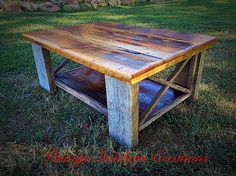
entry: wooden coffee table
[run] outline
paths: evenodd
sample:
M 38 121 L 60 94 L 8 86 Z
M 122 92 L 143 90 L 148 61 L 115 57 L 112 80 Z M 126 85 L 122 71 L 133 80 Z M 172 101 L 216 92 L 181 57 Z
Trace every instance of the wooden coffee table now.
M 128 147 L 132 147 L 138 144 L 138 133 L 159 117 L 187 98 L 190 100 L 196 100 L 199 93 L 199 86 L 202 73 L 205 51 L 210 47 L 216 43 L 216 38 L 210 36 L 166 30 L 148 28 L 103 22 L 84 24 L 76 26 L 68 26 L 63 28 L 38 31 L 23 34 L 24 38 L 32 43 L 33 51 L 40 84 L 43 88 L 49 91 L 55 91 L 57 86 L 63 89 L 105 115 L 108 116 L 109 134 L 121 144 Z M 67 58 L 53 71 L 51 65 L 51 61 L 49 51 L 57 53 Z M 166 80 L 158 78 L 151 78 L 149 77 L 173 65 L 176 65 L 175 69 Z M 65 72 L 58 72 L 70 60 L 79 63 L 84 66 Z

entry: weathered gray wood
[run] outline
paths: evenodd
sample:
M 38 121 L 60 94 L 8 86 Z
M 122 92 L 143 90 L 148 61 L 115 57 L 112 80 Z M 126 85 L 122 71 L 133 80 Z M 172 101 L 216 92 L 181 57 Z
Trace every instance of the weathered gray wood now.
M 183 86 L 191 90 L 191 95 L 188 99 L 189 101 L 193 101 L 193 97 L 195 90 L 195 86 L 196 82 L 194 82 L 194 79 L 196 79 L 196 69 L 197 65 L 199 62 L 198 54 L 193 56 L 192 56 L 189 62 L 185 67 L 180 73 L 174 81 L 175 84 Z
M 196 69 L 197 61 L 197 55 L 194 55 L 191 59 L 189 63 L 189 71 L 184 74 L 188 74 L 187 79 L 187 86 L 186 84 L 187 88 L 190 88 L 188 89 L 192 90 L 194 78 L 195 73 Z
M 161 78 L 157 78 L 151 77 L 149 78 L 147 78 L 153 81 L 157 82 L 161 84 L 166 85 L 176 90 L 186 93 L 190 93 L 191 91 L 187 88 L 177 85 L 169 81 L 165 80 Z
M 163 85 L 163 87 L 161 89 L 153 99 L 149 106 L 146 109 L 141 115 L 141 119 L 143 119 L 139 122 L 139 126 L 141 126 L 145 121 L 151 113 L 160 100 L 161 98 L 168 89 L 171 86 L 167 85 Z M 184 68 L 191 58 L 188 58 L 188 59 L 184 61 L 180 66 L 179 64 L 167 79 L 167 81 L 171 83 L 171 81 L 172 83 L 181 71 Z
M 171 104 L 167 106 L 166 106 L 159 111 L 151 115 L 151 116 L 150 120 L 149 120 L 142 124 L 140 124 L 139 129 L 139 131 L 143 130 L 146 127 L 152 123 L 157 119 L 170 110 L 177 105 L 182 102 L 190 96 L 190 94 L 187 94 L 183 95 L 178 98 Z
M 120 144 L 130 148 L 134 147 L 138 142 L 138 131 L 139 109 L 139 85 L 137 84 L 129 85 L 109 76 L 105 75 L 106 92 L 107 98 L 108 118 L 109 128 L 109 132 L 110 136 L 117 140 Z
M 167 68 L 180 62 L 202 50 L 206 49 L 214 45 L 217 41 L 215 37 L 181 32 L 181 33 L 173 31 L 160 29 L 153 29 L 134 26 L 130 26 L 123 24 L 116 24 L 100 22 L 98 23 L 86 24 L 82 24 L 78 26 L 69 26 L 58 29 L 49 29 L 36 32 L 32 32 L 23 34 L 24 38 L 34 43 L 39 43 L 46 48 L 49 48 L 56 53 L 93 69 L 102 73 L 113 77 L 129 84 L 135 84 Z
M 49 91 L 55 91 L 56 88 L 54 76 L 51 65 L 51 61 L 49 52 L 47 49 L 43 48 L 40 46 L 32 43 L 32 47 L 35 61 L 36 66 L 39 80 L 40 86 Z
M 198 100 L 197 99 L 199 95 L 199 90 L 202 74 L 202 72 L 204 65 L 205 51 L 202 52 L 197 55 L 196 68 L 194 74 L 192 85 L 192 94 L 190 98 L 191 102 L 192 101 Z
M 54 70 L 54 74 L 58 73 L 70 60 L 68 59 L 63 59 L 65 60 L 61 62 L 58 67 Z
M 56 85 L 67 92 L 79 99 L 85 103 L 92 107 L 106 116 L 107 116 L 107 109 L 104 105 L 84 94 L 73 89 L 62 82 L 61 82 L 57 80 L 56 81 Z
M 186 65 L 181 71 L 174 81 L 173 82 L 178 85 L 185 87 L 191 90 L 192 81 L 193 79 L 192 80 L 194 73 L 195 69 L 196 55 L 193 55 L 190 60 Z M 185 61 L 183 61 L 179 63 L 178 62 L 177 66 L 183 64 L 181 63 Z

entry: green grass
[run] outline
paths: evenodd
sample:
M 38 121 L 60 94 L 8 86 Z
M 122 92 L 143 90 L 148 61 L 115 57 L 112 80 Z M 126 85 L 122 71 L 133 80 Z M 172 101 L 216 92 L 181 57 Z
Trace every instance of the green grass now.
M 0 13 L 0 121 L 0 175 L 72 175 L 76 173 L 86 175 L 133 175 L 150 175 L 150 173 L 164 175 L 236 175 L 236 136 L 235 132 L 236 126 L 236 88 L 236 1 L 222 0 L 196 0 L 188 1 L 180 0 L 173 3 L 156 5 L 148 4 L 114 8 L 100 8 L 96 10 L 73 13 L 48 13 L 42 12 Z M 99 113 L 60 89 L 55 96 L 42 90 L 39 86 L 34 62 L 30 44 L 21 38 L 21 34 L 25 32 L 68 25 L 73 25 L 94 21 L 107 21 L 124 23 L 132 25 L 155 27 L 180 31 L 186 31 L 211 35 L 217 37 L 220 42 L 207 52 L 200 90 L 200 97 L 196 103 L 182 103 L 145 129 L 139 133 L 140 144 L 129 153 L 132 155 L 147 155 L 149 159 L 143 163 L 85 163 L 75 167 L 70 167 L 68 163 L 54 163 L 46 161 L 45 153 L 53 146 L 63 153 L 83 150 L 92 156 L 98 156 L 99 151 L 103 149 L 125 152 L 126 150 L 109 138 L 107 120 Z M 194 155 L 206 155 L 210 158 L 207 163 L 153 163 L 150 158 L 161 147 L 168 147 L 168 155 L 177 155 L 182 152 Z M 60 59 L 56 59 L 57 55 L 52 54 L 53 62 L 58 63 Z M 184 146 L 184 151 L 179 150 Z

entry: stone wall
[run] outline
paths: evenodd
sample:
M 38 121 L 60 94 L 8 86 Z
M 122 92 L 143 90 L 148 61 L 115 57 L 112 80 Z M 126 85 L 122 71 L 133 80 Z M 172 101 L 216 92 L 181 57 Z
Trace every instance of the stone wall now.
M 94 9 L 98 7 L 102 7 L 109 6 L 114 7 L 112 6 L 128 5 L 132 5 L 137 1 L 141 2 L 145 2 L 147 0 L 52 0 L 44 1 L 46 0 L 33 1 L 29 0 L 21 1 L 8 1 L 0 0 L 0 7 L 1 11 L 19 11 L 24 10 L 35 11 L 39 10 L 52 12 L 63 11 L 78 11 L 84 9 Z
M 164 3 L 169 2 L 174 0 L 22 0 L 20 1 L 16 0 L 10 1 L 0 0 L 0 11 L 10 11 L 14 12 L 23 10 L 36 11 L 40 10 L 43 11 L 55 12 L 60 11 L 66 11 L 70 12 L 77 11 L 85 9 L 94 9 L 98 7 L 102 7 L 109 6 L 114 7 L 112 6 L 128 5 L 132 5 L 135 3 L 144 3 L 148 1 L 148 2 L 155 3 Z

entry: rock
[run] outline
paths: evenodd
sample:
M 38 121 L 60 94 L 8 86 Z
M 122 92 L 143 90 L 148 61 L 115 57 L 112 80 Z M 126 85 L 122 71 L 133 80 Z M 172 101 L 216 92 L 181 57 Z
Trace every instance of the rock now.
M 29 2 L 25 1 L 25 2 L 20 1 L 19 3 L 21 8 L 24 9 L 32 11 L 32 7 L 31 4 L 33 3 Z
M 76 11 L 80 10 L 80 8 L 79 4 L 68 4 L 63 6 L 63 11 L 69 11 L 67 12 L 72 11 Z
M 21 10 L 19 3 L 16 1 L 10 1 L 6 3 L 5 7 L 5 11 L 14 12 L 20 12 Z
M 53 6 L 55 5 L 51 2 L 42 2 L 44 3 L 40 3 L 38 7 L 40 8 L 38 9 L 44 8 L 42 7 Z
M 98 6 L 98 4 L 91 4 L 94 9 L 96 9 Z
M 97 0 L 91 0 L 91 2 L 90 2 L 93 7 L 93 8 L 97 8 L 98 4 L 97 5 Z
M 57 5 L 53 6 L 44 8 L 42 8 L 42 10 L 52 12 L 57 12 L 61 10 L 61 7 Z
M 151 3 L 164 3 L 171 2 L 173 0 L 150 0 Z
M 0 0 L 0 9 L 1 9 L 5 10 L 6 4 L 3 0 Z
M 33 3 L 32 2 L 31 7 L 32 11 L 36 11 L 39 10 L 39 4 Z
M 86 2 L 82 4 L 81 5 L 82 8 L 85 9 L 90 9 L 95 8 L 93 9 L 97 8 L 98 5 L 96 0 L 90 0 L 90 2 Z
M 117 6 L 121 5 L 121 1 L 119 0 L 108 0 L 108 5 L 111 6 Z
M 97 0 L 97 3 L 105 3 L 105 0 Z
M 49 1 L 56 5 L 63 6 L 64 4 L 64 0 L 51 0 Z
M 85 8 L 93 8 L 93 5 L 90 3 L 85 3 L 83 4 Z
M 135 0 L 120 0 L 122 5 L 133 5 L 135 2 Z
M 145 0 L 136 0 L 137 3 L 145 3 L 147 1 Z
M 64 4 L 66 5 L 67 4 L 78 4 L 78 1 L 76 0 L 64 0 Z
M 103 2 L 105 3 L 98 3 L 99 8 L 100 7 L 104 7 L 107 6 L 107 3 Z
M 39 7 L 38 5 L 39 10 L 41 10 L 51 12 L 56 12 L 61 10 L 61 7 L 52 3 L 53 2 L 47 2 L 39 4 Z

